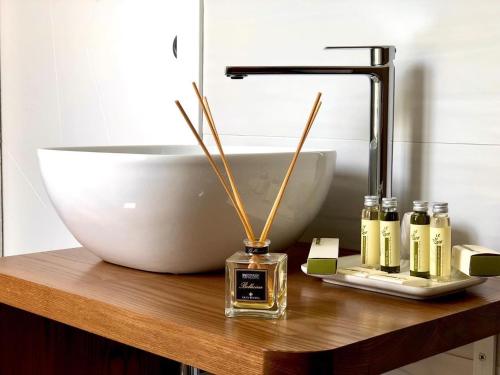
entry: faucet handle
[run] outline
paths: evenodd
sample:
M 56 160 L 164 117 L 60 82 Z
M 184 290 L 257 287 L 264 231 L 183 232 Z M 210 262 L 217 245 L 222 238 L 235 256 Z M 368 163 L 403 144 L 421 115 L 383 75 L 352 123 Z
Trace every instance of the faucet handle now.
M 334 49 L 362 49 L 370 51 L 371 62 L 371 66 L 376 66 L 385 65 L 392 62 L 395 57 L 396 50 L 395 46 L 386 45 L 388 46 L 328 46 L 324 48 L 325 50 Z

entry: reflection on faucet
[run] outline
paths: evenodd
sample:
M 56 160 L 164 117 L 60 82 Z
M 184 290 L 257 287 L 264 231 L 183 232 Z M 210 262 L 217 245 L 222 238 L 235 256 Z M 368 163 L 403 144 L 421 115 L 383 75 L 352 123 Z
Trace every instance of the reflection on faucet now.
M 370 78 L 371 92 L 370 130 L 368 191 L 369 195 L 391 196 L 392 184 L 392 162 L 394 111 L 394 67 L 393 62 L 396 50 L 394 46 L 361 46 L 359 47 L 326 47 L 326 49 L 366 49 L 370 51 L 371 62 L 369 66 L 231 66 L 226 68 L 226 75 L 233 79 L 241 79 L 249 75 L 320 74 L 347 74 L 366 75 Z

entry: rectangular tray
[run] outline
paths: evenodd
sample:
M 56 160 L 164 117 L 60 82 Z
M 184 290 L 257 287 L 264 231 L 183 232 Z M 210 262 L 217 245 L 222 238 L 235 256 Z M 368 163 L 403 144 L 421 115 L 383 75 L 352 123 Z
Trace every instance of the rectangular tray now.
M 307 275 L 321 279 L 325 282 L 338 285 L 355 288 L 412 299 L 421 300 L 430 299 L 462 291 L 470 287 L 483 283 L 487 278 L 471 277 L 454 270 L 451 281 L 445 282 L 428 281 L 428 285 L 424 286 L 407 286 L 379 280 L 375 280 L 359 276 L 339 274 L 331 275 Z M 358 255 L 339 257 L 339 268 L 351 267 L 360 265 L 360 256 Z M 402 260 L 401 265 L 401 273 L 409 275 L 409 260 Z M 301 266 L 302 271 L 307 274 L 307 263 Z

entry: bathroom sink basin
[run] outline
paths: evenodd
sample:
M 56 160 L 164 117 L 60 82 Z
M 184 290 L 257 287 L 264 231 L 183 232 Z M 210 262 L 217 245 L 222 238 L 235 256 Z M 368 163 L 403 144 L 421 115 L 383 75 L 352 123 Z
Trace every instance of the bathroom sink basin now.
M 40 149 L 38 155 L 42 174 L 48 194 L 59 215 L 70 231 L 81 244 L 104 260 L 124 266 L 156 272 L 185 273 L 203 272 L 223 268 L 226 257 L 243 248 L 244 232 L 232 205 L 205 157 L 198 146 L 114 146 L 110 147 L 83 147 Z M 335 171 L 336 151 L 303 151 L 300 157 L 270 233 L 271 251 L 278 252 L 298 239 L 306 227 L 318 212 L 328 192 Z M 254 148 L 227 148 L 227 156 L 255 231 L 259 233 L 275 198 L 293 152 Z M 214 151 L 215 160 L 219 160 Z

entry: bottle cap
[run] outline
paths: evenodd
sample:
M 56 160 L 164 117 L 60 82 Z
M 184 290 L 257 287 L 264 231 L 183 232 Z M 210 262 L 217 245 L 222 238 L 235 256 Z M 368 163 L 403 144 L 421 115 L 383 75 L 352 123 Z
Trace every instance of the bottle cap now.
M 417 212 L 427 212 L 428 208 L 429 205 L 427 201 L 420 200 L 416 200 L 414 201 L 413 202 L 413 210 Z
M 382 207 L 385 208 L 397 208 L 397 198 L 395 197 L 389 197 L 387 198 L 382 198 Z
M 435 213 L 448 213 L 448 203 L 446 202 L 434 202 L 432 208 L 432 212 Z
M 378 196 L 365 196 L 364 199 L 364 205 L 368 207 L 372 207 L 377 205 L 379 204 L 379 200 Z
M 266 254 L 269 252 L 269 248 L 271 241 L 267 239 L 261 242 L 259 241 L 252 241 L 248 239 L 244 239 L 245 251 L 248 254 Z

